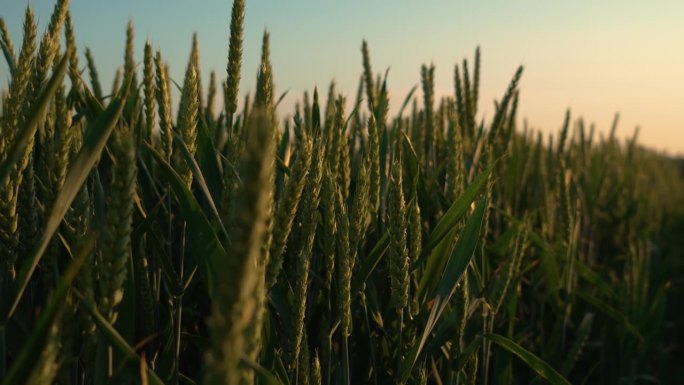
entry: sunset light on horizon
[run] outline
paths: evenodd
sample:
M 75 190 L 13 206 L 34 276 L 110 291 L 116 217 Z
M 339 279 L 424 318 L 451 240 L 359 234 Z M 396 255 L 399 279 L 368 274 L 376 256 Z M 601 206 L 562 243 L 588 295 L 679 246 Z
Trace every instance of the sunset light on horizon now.
M 341 2 L 317 2 L 264 0 L 249 2 L 246 14 L 243 71 L 240 94 L 254 90 L 260 50 L 260 38 L 265 27 L 272 32 L 272 59 L 277 93 L 290 90 L 282 105 L 289 111 L 302 91 L 317 87 L 326 89 L 333 77 L 350 100 L 354 97 L 362 68 L 360 49 L 362 39 L 367 39 L 377 73 L 390 68 L 388 82 L 395 108 L 417 82 L 422 63 L 434 63 L 436 67 L 436 95 L 453 95 L 453 69 L 464 57 L 471 58 L 476 47 L 481 46 L 483 71 L 480 109 L 485 119 L 493 115 L 493 101 L 500 96 L 518 65 L 524 65 L 519 118 L 527 120 L 531 128 L 552 132 L 560 128 L 567 108 L 571 109 L 574 118 L 583 117 L 588 124 L 594 122 L 599 133 L 607 134 L 615 113 L 620 112 L 619 137 L 630 137 L 639 125 L 641 144 L 673 154 L 684 154 L 684 51 L 676 47 L 684 33 L 684 3 L 676 1 L 654 3 L 634 1 L 570 2 L 502 1 L 482 2 L 436 1 L 421 3 L 411 1 L 367 2 L 358 0 Z M 73 0 L 71 6 L 80 51 L 91 47 L 105 85 L 110 84 L 115 69 L 113 65 L 123 54 L 123 36 L 128 19 L 133 20 L 136 30 L 137 59 L 141 61 L 144 42 L 149 39 L 155 48 L 161 49 L 170 65 L 172 78 L 181 79 L 193 33 L 198 32 L 205 84 L 212 69 L 220 79 L 225 78 L 230 2 L 217 0 L 203 1 L 201 8 L 188 1 L 155 1 L 120 1 L 116 2 Z M 21 23 L 27 2 L 33 6 L 42 27 L 49 18 L 53 2 L 0 0 L 12 36 L 15 40 L 21 35 Z M 8 82 L 7 68 L 4 60 L 0 66 L 0 81 Z

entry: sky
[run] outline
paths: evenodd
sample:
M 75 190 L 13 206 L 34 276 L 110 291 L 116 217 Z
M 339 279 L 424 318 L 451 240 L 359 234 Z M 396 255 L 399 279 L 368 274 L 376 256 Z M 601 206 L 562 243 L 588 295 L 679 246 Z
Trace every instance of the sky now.
M 471 60 L 477 45 L 482 51 L 480 114 L 487 122 L 492 118 L 494 100 L 501 98 L 518 65 L 526 67 L 520 86 L 519 118 L 527 121 L 530 127 L 550 134 L 561 128 L 566 109 L 596 126 L 597 132 L 607 135 L 615 113 L 620 112 L 619 138 L 628 138 L 640 126 L 639 143 L 657 150 L 684 156 L 684 0 L 641 1 L 625 0 L 584 1 L 496 0 L 481 1 L 449 0 L 348 0 L 344 1 L 247 0 L 241 95 L 255 88 L 262 33 L 267 28 L 271 34 L 271 54 L 277 95 L 289 91 L 279 110 L 289 113 L 302 92 L 317 86 L 325 91 L 333 78 L 349 100 L 354 100 L 361 70 L 361 40 L 367 39 L 374 72 L 389 70 L 388 84 L 394 112 L 398 109 L 408 91 L 420 81 L 420 65 L 434 63 L 436 95 L 453 95 L 453 66 L 464 58 Z M 180 83 L 188 59 L 193 31 L 198 33 L 203 81 L 208 80 L 210 71 L 215 70 L 219 79 L 225 79 L 231 6 L 231 0 L 71 0 L 71 10 L 79 50 L 92 49 L 104 88 L 109 90 L 116 67 L 122 65 L 127 21 L 132 20 L 135 27 L 136 58 L 141 61 L 145 41 L 149 40 L 170 65 L 172 78 Z M 0 0 L 0 16 L 5 19 L 16 47 L 20 46 L 22 20 L 27 3 L 35 10 L 41 33 L 50 16 L 54 1 Z M 3 59 L 0 64 L 0 89 L 8 85 L 8 70 Z

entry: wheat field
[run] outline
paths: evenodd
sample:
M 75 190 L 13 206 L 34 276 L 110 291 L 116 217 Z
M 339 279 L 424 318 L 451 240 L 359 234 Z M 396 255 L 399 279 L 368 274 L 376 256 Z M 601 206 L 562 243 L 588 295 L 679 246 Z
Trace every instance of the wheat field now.
M 134 25 L 127 25 L 122 63 L 110 89 L 103 86 L 91 51 L 78 52 L 67 0 L 57 0 L 48 26 L 40 35 L 31 8 L 26 11 L 21 40 L 13 40 L 0 18 L 0 44 L 11 78 L 1 95 L 0 132 L 0 381 L 1 385 L 206 384 L 620 384 L 677 383 L 684 380 L 681 364 L 683 278 L 684 185 L 681 164 L 639 145 L 636 134 L 626 142 L 616 139 L 617 118 L 607 137 L 568 111 L 560 131 L 549 136 L 523 126 L 517 114 L 522 66 L 510 76 L 491 119 L 479 121 L 480 49 L 453 68 L 453 94 L 436 99 L 433 65 L 424 65 L 418 73 L 421 87 L 390 101 L 391 81 L 372 67 L 371 42 L 360 43 L 357 95 L 342 95 L 334 84 L 299 95 L 294 110 L 281 115 L 270 56 L 270 35 L 265 31 L 261 47 L 243 47 L 245 0 L 232 3 L 226 74 L 209 73 L 208 89 L 202 89 L 198 38 L 194 38 L 183 79 L 171 79 L 164 56 L 148 41 L 142 58 L 133 56 Z M 242 51 L 262 49 L 255 93 L 241 101 Z M 177 87 L 181 91 L 178 102 L 170 100 Z M 402 107 L 390 117 L 390 104 Z

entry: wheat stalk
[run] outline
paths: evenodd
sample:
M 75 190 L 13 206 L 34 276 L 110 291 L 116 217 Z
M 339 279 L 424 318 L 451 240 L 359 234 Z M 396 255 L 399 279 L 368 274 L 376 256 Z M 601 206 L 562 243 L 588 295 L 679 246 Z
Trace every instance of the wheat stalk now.
M 152 143 L 153 134 L 153 130 L 155 126 L 156 117 L 155 113 L 156 103 L 156 99 L 155 95 L 157 91 L 155 84 L 155 75 L 153 51 L 150 43 L 146 42 L 144 50 L 143 79 L 144 104 L 145 118 L 145 134 L 139 139 Z
M 76 46 L 74 28 L 72 21 L 70 12 L 67 10 L 65 17 L 65 37 L 67 44 L 69 55 L 69 77 L 72 85 L 72 89 L 80 91 L 80 86 L 81 80 L 78 55 Z
M 423 65 L 421 69 L 421 76 L 424 99 L 425 130 L 424 155 L 426 157 L 424 163 L 425 167 L 430 167 L 430 163 L 434 161 L 434 138 L 435 134 L 434 111 L 434 64 L 429 67 Z
M 16 67 L 16 58 L 15 49 L 4 19 L 0 17 L 0 43 L 2 46 L 3 53 L 8 63 L 10 63 L 10 69 L 13 73 L 16 68 L 12 68 L 12 64 Z
M 110 144 L 113 160 L 113 166 L 110 184 L 110 194 L 108 194 L 105 227 L 101 244 L 101 254 L 97 266 L 98 285 L 99 287 L 98 308 L 113 324 L 117 317 L 116 307 L 121 301 L 123 297 L 123 285 L 127 276 L 127 266 L 131 253 L 131 226 L 134 206 L 133 202 L 136 189 L 136 181 L 135 147 L 129 128 L 120 125 L 114 132 Z
M 133 21 L 129 20 L 127 25 L 126 32 L 126 41 L 125 45 L 124 58 L 123 77 L 127 79 L 132 79 L 132 83 L 135 87 L 137 85 L 136 76 L 137 78 L 136 72 L 137 74 L 134 53 L 134 28 Z M 117 91 L 118 87 L 113 87 L 113 93 Z
M 23 118 L 23 112 L 26 107 L 27 92 L 34 60 L 36 28 L 32 11 L 27 8 L 24 26 L 24 35 L 21 50 L 17 64 L 17 71 L 11 82 L 7 106 L 7 110 L 3 112 L 3 123 L 2 138 L 0 142 L 0 159 L 6 159 L 6 151 L 13 142 Z M 28 165 L 28 157 L 25 157 L 26 165 L 20 164 L 15 166 L 6 180 L 0 180 L 1 187 L 0 192 L 0 257 L 7 265 L 8 270 L 12 276 L 17 256 L 18 236 L 17 196 L 23 177 L 22 166 Z
M 94 95 L 98 100 L 102 100 L 103 96 L 102 88 L 99 79 L 99 75 L 90 49 L 86 47 L 85 55 L 90 76 L 91 81 L 91 85 Z
M 342 336 L 347 339 L 351 334 L 352 321 L 351 312 L 351 292 L 352 264 L 350 247 L 349 242 L 349 221 L 340 185 L 335 193 L 335 211 L 337 235 L 336 244 L 337 245 L 335 266 L 337 271 L 337 287 L 338 309 L 338 315 L 340 319 L 340 328 Z
M 368 109 L 372 114 L 376 114 L 376 110 L 377 106 L 376 101 L 376 94 L 377 92 L 373 80 L 373 74 L 371 66 L 370 59 L 369 51 L 367 42 L 364 40 L 362 44 L 363 67 L 364 71 L 364 76 L 366 87 L 366 92 L 368 105 Z
M 228 129 L 232 129 L 232 115 L 237 111 L 237 102 L 240 79 L 240 71 L 242 59 L 242 51 L 245 9 L 245 0 L 235 0 L 232 7 L 230 28 L 229 51 L 228 56 L 226 90 L 224 96 L 226 107 Z
M 295 215 L 300 204 L 304 188 L 307 183 L 312 156 L 312 143 L 311 138 L 305 136 L 300 139 L 297 153 L 298 157 L 291 169 L 291 173 L 277 208 L 274 220 L 273 237 L 270 250 L 266 281 L 268 288 L 271 288 L 276 282 L 283 265 L 283 255 L 286 249 L 287 239 L 290 234 L 295 219 Z
M 322 184 L 323 168 L 325 157 L 325 142 L 318 137 L 312 157 L 309 175 L 307 179 L 305 193 L 302 197 L 296 218 L 298 236 L 294 240 L 294 248 L 292 254 L 295 258 L 294 271 L 295 282 L 294 287 L 295 299 L 292 326 L 293 330 L 290 336 L 290 362 L 295 363 L 292 368 L 299 368 L 295 361 L 300 355 L 302 344 L 306 345 L 304 338 L 305 331 L 304 322 L 307 303 L 307 290 L 309 283 L 309 270 L 311 262 L 317 225 L 318 209 Z
M 388 224 L 390 240 L 389 255 L 389 263 L 391 290 L 391 302 L 393 307 L 395 307 L 399 313 L 407 306 L 408 300 L 408 261 L 409 263 L 406 236 L 406 212 L 403 193 L 402 168 L 400 158 L 396 156 L 391 168 L 391 178 L 389 183 L 388 196 L 387 225 Z
M 241 184 L 232 203 L 232 244 L 228 261 L 230 278 L 219 283 L 213 303 L 212 315 L 208 321 L 212 344 L 207 356 L 207 367 L 204 384 L 236 384 L 242 377 L 239 363 L 246 346 L 245 332 L 254 318 L 258 305 L 253 296 L 260 282 L 258 265 L 263 264 L 264 251 L 261 243 L 268 228 L 266 222 L 269 211 L 269 197 L 272 186 L 273 163 L 270 159 L 273 150 L 272 127 L 267 113 L 261 113 L 252 118 L 246 134 L 245 149 L 240 169 Z
M 199 69 L 199 57 L 197 37 L 194 34 L 191 53 L 185 74 L 185 79 L 178 112 L 177 125 L 177 129 L 183 142 L 186 146 L 191 156 L 194 156 L 197 148 L 197 128 L 200 109 L 198 67 Z M 184 180 L 189 189 L 191 187 L 193 179 L 192 171 L 180 152 L 174 152 L 174 164 L 179 174 Z
M 166 67 L 161 58 L 161 55 L 158 51 L 155 57 L 157 95 L 157 103 L 159 115 L 159 121 L 161 142 L 162 152 L 167 160 L 171 158 L 173 151 L 173 136 L 171 118 L 170 96 L 168 86 L 168 80 Z

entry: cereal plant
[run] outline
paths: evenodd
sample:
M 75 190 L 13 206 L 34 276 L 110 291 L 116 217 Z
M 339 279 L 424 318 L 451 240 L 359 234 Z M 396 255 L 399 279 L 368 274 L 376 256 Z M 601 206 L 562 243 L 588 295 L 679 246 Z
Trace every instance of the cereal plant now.
M 490 121 L 479 116 L 480 50 L 454 67 L 454 95 L 437 98 L 433 64 L 415 68 L 419 84 L 403 100 L 390 100 L 391 77 L 373 72 L 371 42 L 360 43 L 357 95 L 341 95 L 333 82 L 322 97 L 317 88 L 297 97 L 297 107 L 288 114 L 277 114 L 277 70 L 271 66 L 269 32 L 264 33 L 261 47 L 243 47 L 245 0 L 234 0 L 230 14 L 226 74 L 210 73 L 207 94 L 202 90 L 198 36 L 191 39 L 183 79 L 170 79 L 165 55 L 146 42 L 142 59 L 134 57 L 134 24 L 126 26 L 124 59 L 108 93 L 89 49 L 78 53 L 68 0 L 58 0 L 46 30 L 39 33 L 31 8 L 26 11 L 21 41 L 13 40 L 0 17 L 0 44 L 11 78 L 2 95 L 0 118 L 0 381 L 1 385 L 180 384 L 424 384 L 629 383 L 683 381 L 674 355 L 681 352 L 681 311 L 674 304 L 682 300 L 682 229 L 684 187 L 681 163 L 639 146 L 636 135 L 623 143 L 616 138 L 617 118 L 607 138 L 568 110 L 559 133 L 548 137 L 523 125 L 517 115 L 522 67 L 513 70 Z M 256 72 L 256 94 L 239 104 L 239 80 Z M 242 52 L 261 48 L 261 64 L 243 74 Z M 171 91 L 178 84 L 181 99 L 172 106 Z M 402 105 L 391 117 L 390 104 Z

